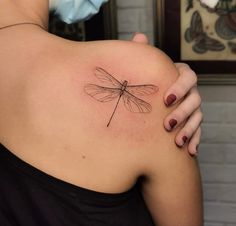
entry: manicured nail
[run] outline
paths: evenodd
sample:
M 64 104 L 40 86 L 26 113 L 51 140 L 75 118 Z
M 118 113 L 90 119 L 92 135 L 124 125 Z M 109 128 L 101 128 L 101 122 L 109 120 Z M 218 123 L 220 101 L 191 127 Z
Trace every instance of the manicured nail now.
M 183 145 L 187 142 L 188 138 L 187 136 L 183 136 L 182 139 L 183 143 L 184 141 Z
M 172 94 L 171 94 L 167 97 L 166 102 L 166 106 L 169 106 L 175 102 L 177 98 L 176 95 Z
M 172 118 L 169 122 L 169 124 L 172 130 L 176 125 L 177 123 L 177 120 L 173 119 Z

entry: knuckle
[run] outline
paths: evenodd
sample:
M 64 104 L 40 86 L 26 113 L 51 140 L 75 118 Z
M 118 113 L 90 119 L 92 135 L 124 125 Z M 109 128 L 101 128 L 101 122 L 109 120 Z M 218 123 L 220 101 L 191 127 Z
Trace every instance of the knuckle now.
M 187 105 L 188 103 L 187 101 L 185 105 L 185 103 L 182 104 L 182 106 L 178 106 L 178 107 L 175 111 L 178 116 L 184 119 L 187 119 L 193 112 L 194 111 L 192 106 Z
M 196 109 L 198 110 L 194 113 L 195 116 L 194 117 L 201 123 L 202 122 L 204 117 L 203 113 L 200 109 Z
M 189 110 L 186 108 L 182 108 L 178 110 L 177 115 L 179 115 L 179 117 L 183 119 L 188 117 L 189 115 Z
M 194 86 L 193 91 L 197 97 L 200 103 L 201 101 L 202 103 L 202 98 L 200 94 L 197 86 Z
M 195 134 L 193 134 L 190 140 L 190 145 L 194 148 L 196 148 L 197 144 L 199 144 L 199 137 Z
M 197 135 L 199 132 L 200 124 L 196 123 L 197 124 L 193 123 L 191 124 L 189 124 L 189 130 L 191 134 Z
M 194 133 L 192 137 L 193 137 L 193 141 L 197 144 L 201 143 L 200 142 L 201 136 L 201 131 L 198 127 L 198 130 Z
M 192 96 L 192 100 L 194 104 L 194 106 L 198 107 L 196 106 L 200 107 L 201 105 L 201 101 L 202 103 L 200 95 L 196 92 L 192 92 L 191 96 L 192 94 L 191 98 Z
M 189 67 L 184 67 L 184 69 L 183 69 L 186 74 L 187 75 L 192 78 L 191 79 L 193 83 L 193 84 L 197 84 L 198 78 L 195 72 Z
M 195 90 L 197 90 L 196 95 L 196 96 L 198 103 L 201 103 L 202 101 L 202 99 L 197 89 Z
M 181 86 L 183 85 L 178 82 L 177 81 L 174 85 L 173 90 L 175 93 L 176 94 L 178 95 L 181 91 L 183 87 Z
M 199 113 L 200 122 L 202 122 L 204 117 L 203 118 L 203 114 L 200 110 Z
M 197 84 L 198 80 L 196 73 L 192 70 L 191 69 L 191 74 L 193 77 L 193 83 L 196 84 Z
M 199 105 L 201 105 L 202 101 L 202 98 L 199 93 L 197 93 Z
M 202 130 L 200 126 L 197 131 L 197 133 L 200 137 L 201 136 Z
M 189 71 L 190 70 L 191 70 L 190 66 L 187 64 L 182 62 L 180 63 L 182 67 L 183 68 Z
M 178 67 L 176 68 L 189 68 L 189 65 L 185 63 L 181 62 L 178 62 L 174 64 Z

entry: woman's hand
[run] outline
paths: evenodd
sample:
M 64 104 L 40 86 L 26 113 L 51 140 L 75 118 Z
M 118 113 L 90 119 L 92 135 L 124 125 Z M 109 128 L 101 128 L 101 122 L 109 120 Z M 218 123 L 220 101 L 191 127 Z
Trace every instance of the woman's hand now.
M 183 63 L 175 63 L 180 75 L 176 82 L 168 89 L 164 97 L 164 101 L 167 107 L 171 106 L 175 104 L 181 100 L 182 101 L 176 109 L 167 116 L 164 122 L 164 125 L 167 130 L 170 131 L 174 128 L 178 127 L 179 125 L 184 124 L 183 128 L 179 131 L 175 139 L 176 144 L 181 147 L 186 144 L 188 145 L 188 150 L 191 155 L 196 155 L 198 152 L 198 146 L 200 142 L 201 130 L 200 126 L 203 116 L 200 106 L 201 104 L 201 98 L 198 91 L 197 86 L 197 78 L 196 74 L 192 71 L 188 65 Z
M 191 155 L 197 155 L 198 151 L 198 146 L 200 142 L 201 130 L 200 126 L 203 116 L 200 106 L 201 104 L 201 98 L 198 91 L 197 86 L 197 77 L 196 75 L 187 64 L 181 63 L 175 63 L 180 75 L 176 82 L 168 89 L 164 97 L 164 101 L 167 107 L 173 106 L 180 101 L 182 101 L 177 108 L 166 117 L 164 121 L 164 126 L 168 132 L 179 126 L 183 126 L 176 136 L 175 141 L 176 145 L 181 147 L 188 144 L 188 150 Z M 148 38 L 143 33 L 138 33 L 134 35 L 132 40 L 139 43 L 148 44 Z

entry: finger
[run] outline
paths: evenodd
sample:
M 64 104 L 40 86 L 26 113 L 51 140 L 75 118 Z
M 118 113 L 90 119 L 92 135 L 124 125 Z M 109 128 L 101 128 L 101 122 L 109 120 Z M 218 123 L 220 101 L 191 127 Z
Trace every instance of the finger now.
M 198 154 L 198 147 L 200 143 L 201 135 L 201 128 L 199 127 L 197 131 L 194 134 L 189 142 L 188 146 L 188 150 L 190 155 L 194 155 L 197 156 Z
M 201 122 L 202 122 L 203 116 L 202 112 L 201 112 L 200 108 L 193 113 L 184 126 L 178 133 L 176 136 L 175 141 L 177 145 L 181 147 L 187 143 L 188 141 L 192 142 L 191 141 L 195 133 L 199 130 Z
M 179 72 L 179 76 L 177 80 L 166 92 L 164 96 L 164 101 L 167 107 L 177 102 L 187 94 L 191 88 L 193 88 L 197 83 L 197 77 L 194 71 L 192 71 L 190 67 L 186 64 L 182 63 L 176 63 L 175 65 Z
M 192 88 L 189 94 L 178 107 L 174 110 L 166 117 L 164 121 L 164 125 L 167 131 L 171 131 L 171 130 L 179 125 L 187 119 L 194 111 L 195 114 L 195 110 L 200 107 L 201 102 L 201 98 L 196 87 Z
M 145 34 L 141 33 L 135 33 L 132 39 L 132 41 L 143 44 L 148 44 L 149 42 L 148 38 Z

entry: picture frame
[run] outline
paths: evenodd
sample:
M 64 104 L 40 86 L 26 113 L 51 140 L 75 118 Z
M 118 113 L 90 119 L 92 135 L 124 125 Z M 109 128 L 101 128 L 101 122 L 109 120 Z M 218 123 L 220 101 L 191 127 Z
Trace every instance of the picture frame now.
M 117 20 L 117 5 L 116 0 L 109 0 L 103 7 L 103 22 L 105 30 L 104 35 L 105 33 L 105 39 L 109 39 L 107 40 L 114 39 L 114 40 L 118 39 L 118 35 Z
M 154 36 L 155 45 L 169 55 L 171 59 L 175 62 L 182 62 L 187 63 L 197 74 L 199 79 L 199 84 L 206 85 L 236 85 L 236 60 L 213 60 L 215 59 L 207 60 L 203 60 L 181 59 L 181 53 L 183 46 L 181 46 L 183 38 L 181 32 L 181 0 L 153 0 L 154 8 Z M 199 54 L 199 58 L 201 58 L 201 54 Z M 191 24 L 191 22 L 188 23 Z

